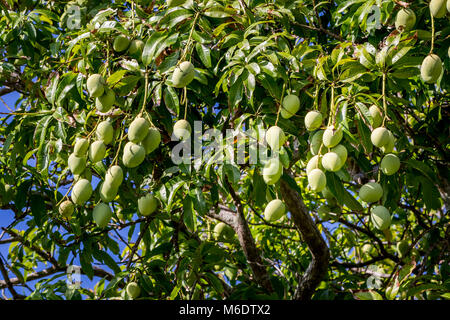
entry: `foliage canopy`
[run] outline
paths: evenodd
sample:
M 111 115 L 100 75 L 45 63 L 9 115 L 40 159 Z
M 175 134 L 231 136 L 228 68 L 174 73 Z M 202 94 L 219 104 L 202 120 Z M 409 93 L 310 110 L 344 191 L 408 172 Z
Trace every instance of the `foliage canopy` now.
M 297 1 L 240 0 L 236 1 L 125 1 L 81 0 L 73 1 L 0 1 L 0 96 L 18 91 L 21 98 L 0 117 L 0 208 L 14 212 L 13 223 L 2 226 L 0 246 L 9 246 L 8 256 L 0 258 L 0 288 L 7 288 L 13 298 L 44 299 L 111 299 L 135 297 L 153 299 L 449 299 L 449 136 L 449 14 L 432 19 L 427 1 L 400 2 L 391 0 Z M 265 144 L 261 130 L 278 125 L 284 135 L 280 157 L 283 168 L 269 181 L 263 173 L 264 162 L 239 164 L 204 161 L 192 165 L 172 162 L 171 152 L 179 142 L 171 139 L 177 120 L 179 130 L 194 128 L 194 121 L 202 122 L 202 130 L 253 129 L 258 143 Z M 64 271 L 78 260 L 83 273 L 96 282 L 94 289 L 68 289 Z M 264 219 L 265 207 L 274 199 L 283 200 L 276 211 L 274 222 Z M 416 16 L 405 29 L 395 16 L 406 8 Z M 432 52 L 441 60 L 421 72 L 422 61 Z M 365 185 L 363 198 L 376 200 L 368 204 L 361 199 L 360 188 Z M 77 191 L 78 204 L 71 206 L 73 189 Z M 309 160 L 316 175 L 305 174 Z M 287 107 L 282 103 L 286 95 L 293 99 Z M 39 280 L 28 290 L 24 283 Z M 74 146 L 81 137 L 89 142 Z M 129 126 L 139 116 L 142 123 Z

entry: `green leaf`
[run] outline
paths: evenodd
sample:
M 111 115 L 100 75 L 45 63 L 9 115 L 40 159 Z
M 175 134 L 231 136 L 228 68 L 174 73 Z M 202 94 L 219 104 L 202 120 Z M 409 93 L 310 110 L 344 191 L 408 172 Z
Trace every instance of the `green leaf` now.
M 186 182 L 184 181 L 178 181 L 171 189 L 171 191 L 168 200 L 167 209 L 166 207 L 166 212 L 170 213 L 171 211 L 171 207 L 172 207 L 175 196 L 178 190 L 186 184 Z
M 344 187 L 341 181 L 335 173 L 326 171 L 327 186 L 330 191 L 335 197 L 340 204 L 344 204 L 350 209 L 355 211 L 359 211 L 363 210 L 361 205 Z
M 194 194 L 193 201 L 195 210 L 202 216 L 206 214 L 208 210 L 207 208 L 206 201 L 201 188 L 199 187 L 197 187 L 194 192 Z
M 153 61 L 157 48 L 161 41 L 163 41 L 166 37 L 166 32 L 162 31 L 155 31 L 149 38 L 146 43 L 143 50 L 142 57 L 142 61 L 145 66 L 149 66 Z
M 45 222 L 46 210 L 44 198 L 40 195 L 36 194 L 37 195 L 32 195 L 30 198 L 30 202 L 31 212 L 35 221 L 37 226 L 42 227 L 44 220 Z
M 364 67 L 360 66 L 355 66 L 345 70 L 341 75 L 339 79 L 341 81 L 345 83 L 354 81 L 355 80 L 362 76 L 366 73 L 366 69 Z
M 253 176 L 252 188 L 253 187 L 252 197 L 255 202 L 257 206 L 261 206 L 265 204 L 266 202 L 266 190 L 267 186 L 263 178 L 260 173 L 256 170 L 255 169 Z M 294 180 L 294 184 L 296 185 L 295 182 Z
M 109 267 L 116 273 L 120 273 L 122 271 L 114 260 L 108 253 L 101 250 L 99 250 L 98 253 L 101 257 L 103 262 Z
M 357 121 L 358 127 L 358 132 L 359 134 L 366 154 L 371 153 L 373 149 L 373 145 L 371 141 L 371 133 L 370 129 L 369 129 L 361 118 L 362 117 L 358 116 L 358 123 Z
M 228 96 L 230 106 L 234 109 L 236 107 L 238 107 L 238 105 L 241 101 L 243 97 L 243 83 L 241 78 L 239 77 L 237 81 L 231 86 Z
M 437 178 L 434 172 L 428 165 L 423 162 L 413 159 L 409 159 L 405 161 L 407 167 L 411 167 L 419 171 L 420 172 L 431 181 L 435 181 L 438 179 Z
M 94 275 L 94 271 L 91 262 L 92 264 L 92 259 L 88 252 L 85 250 L 84 249 L 81 253 L 80 258 L 80 262 L 82 270 L 89 278 L 90 279 L 92 280 Z
M 370 290 L 368 291 L 364 291 L 356 292 L 354 295 L 356 299 L 361 300 L 383 300 L 382 296 L 378 293 L 376 291 Z
M 438 190 L 434 184 L 428 178 L 424 177 L 419 177 L 419 180 L 421 184 L 421 188 L 423 199 L 428 210 L 429 209 L 438 209 L 441 207 L 440 194 Z
M 164 101 L 167 108 L 172 111 L 179 115 L 180 115 L 180 110 L 179 99 L 176 90 L 172 87 L 168 86 L 164 88 Z
M 121 80 L 125 75 L 128 71 L 129 70 L 123 69 L 118 71 L 117 71 L 111 75 L 107 78 L 107 83 L 111 86 L 113 86 Z
M 214 274 L 208 272 L 208 273 L 205 274 L 208 279 L 209 279 L 211 284 L 216 291 L 220 294 L 223 293 L 224 289 L 222 283 L 218 277 Z
M 200 44 L 201 43 L 196 43 L 196 51 L 201 61 L 205 67 L 210 68 L 212 67 L 210 49 L 204 45 Z
M 195 232 L 196 226 L 194 217 L 192 200 L 190 196 L 187 196 L 183 201 L 183 220 L 186 226 L 191 232 Z

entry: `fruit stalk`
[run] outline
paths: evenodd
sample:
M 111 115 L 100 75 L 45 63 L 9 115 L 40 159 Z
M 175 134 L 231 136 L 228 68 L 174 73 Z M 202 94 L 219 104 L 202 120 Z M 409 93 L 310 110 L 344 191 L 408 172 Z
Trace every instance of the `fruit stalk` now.
M 433 52 L 434 46 L 435 32 L 434 17 L 431 11 L 431 6 L 430 9 L 430 13 L 432 29 L 431 44 L 430 53 L 428 54 L 432 54 Z
M 147 68 L 146 66 L 145 77 L 145 81 L 144 96 L 143 103 L 140 111 L 138 117 L 142 116 L 142 114 L 145 108 L 147 99 L 148 91 L 148 83 L 149 77 Z
M 190 32 L 188 39 L 187 45 L 186 46 L 184 50 L 182 55 L 177 64 L 177 66 L 182 62 L 183 62 L 186 56 L 187 52 L 189 49 L 190 44 L 192 39 L 192 35 L 195 27 L 196 22 L 200 14 L 200 12 L 197 12 L 194 18 L 194 19 Z M 190 62 L 190 59 L 189 60 Z
M 386 96 L 385 94 L 386 74 L 387 73 L 383 72 L 382 83 L 382 95 L 383 105 L 384 115 L 382 125 L 383 128 L 385 126 L 385 122 L 387 118 L 387 111 Z
M 118 158 L 120 151 L 121 144 L 123 139 L 124 129 L 125 128 L 122 128 L 121 133 L 121 135 L 119 141 L 119 145 L 116 152 L 115 156 L 112 162 L 113 164 L 117 165 L 118 163 Z M 124 121 L 126 121 L 127 116 L 125 116 Z
M 185 105 L 184 116 L 184 120 L 186 120 L 187 114 L 188 101 L 187 96 L 187 89 L 185 86 L 183 92 L 184 96 L 184 100 L 183 98 Z
M 335 122 L 335 118 L 336 110 L 334 98 L 335 97 L 334 88 L 334 83 L 332 83 L 331 92 L 331 103 L 330 114 L 328 122 L 328 126 L 330 126 L 332 124 L 334 128 Z
M 279 119 L 279 115 L 282 107 L 282 103 L 284 95 L 285 89 L 285 83 L 283 83 L 282 94 L 281 93 L 280 103 L 278 105 L 277 117 L 276 120 L 275 125 L 276 127 Z

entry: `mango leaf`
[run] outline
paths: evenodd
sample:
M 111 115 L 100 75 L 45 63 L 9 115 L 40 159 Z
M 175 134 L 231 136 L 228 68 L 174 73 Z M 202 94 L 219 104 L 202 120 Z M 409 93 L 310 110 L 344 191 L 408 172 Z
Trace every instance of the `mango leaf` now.
M 170 196 L 169 194 L 168 202 L 166 210 L 169 214 L 171 212 L 171 208 L 173 204 L 174 199 L 177 192 L 180 188 L 186 184 L 186 182 L 184 181 L 178 181 L 171 189 Z
M 196 46 L 196 51 L 201 61 L 205 67 L 210 68 L 211 68 L 212 64 L 211 59 L 210 49 L 204 45 L 197 43 Z
M 364 291 L 356 292 L 354 295 L 357 300 L 383 300 L 382 296 L 378 293 L 376 291 L 370 290 L 368 291 Z
M 341 181 L 335 173 L 326 171 L 327 186 L 330 191 L 335 197 L 340 204 L 345 204 L 349 208 L 354 211 L 359 211 L 363 210 L 361 205 L 344 187 Z
M 187 196 L 183 201 L 183 220 L 186 226 L 191 232 L 195 232 L 196 226 L 194 217 L 192 200 L 190 196 Z
M 176 90 L 172 87 L 168 86 L 164 88 L 164 101 L 167 108 L 172 111 L 179 115 L 180 115 L 180 110 L 179 99 Z
M 371 132 L 370 130 L 359 116 L 358 117 L 358 123 L 357 121 L 358 128 L 358 132 L 360 136 L 362 144 L 364 148 L 366 154 L 372 152 L 373 148 L 373 144 L 372 144 L 370 136 L 371 136 Z
M 419 177 L 419 180 L 421 184 L 421 188 L 423 199 L 428 210 L 429 209 L 438 209 L 441 207 L 440 194 L 434 183 L 427 178 L 422 176 L 423 177 Z
M 40 195 L 31 195 L 30 200 L 31 213 L 32 213 L 35 222 L 37 226 L 41 227 L 42 226 L 45 219 L 46 211 L 45 203 L 44 198 Z
M 153 61 L 154 56 L 158 46 L 161 41 L 166 38 L 166 32 L 162 31 L 155 31 L 149 38 L 146 43 L 143 50 L 142 57 L 142 61 L 145 66 L 149 66 Z

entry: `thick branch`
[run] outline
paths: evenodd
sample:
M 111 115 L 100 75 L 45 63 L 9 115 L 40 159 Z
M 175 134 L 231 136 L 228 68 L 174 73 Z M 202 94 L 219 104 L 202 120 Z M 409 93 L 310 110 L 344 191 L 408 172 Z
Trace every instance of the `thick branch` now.
M 234 225 L 231 225 L 238 236 L 239 241 L 248 262 L 253 272 L 256 281 L 259 284 L 269 292 L 273 292 L 273 291 L 268 272 L 265 265 L 263 263 L 258 248 L 257 248 L 245 217 L 244 210 L 240 199 L 229 182 L 225 180 L 231 196 L 237 209 L 237 213 L 234 217 Z M 223 210 L 222 214 L 225 218 L 224 210 Z
M 309 249 L 312 255 L 312 259 L 305 273 L 300 277 L 297 289 L 294 295 L 294 298 L 300 300 L 310 300 L 316 288 L 319 284 L 326 274 L 328 267 L 329 255 L 329 251 L 327 246 L 319 231 L 315 225 L 300 195 L 294 190 L 283 180 L 281 180 L 281 193 L 295 225 L 299 230 Z

